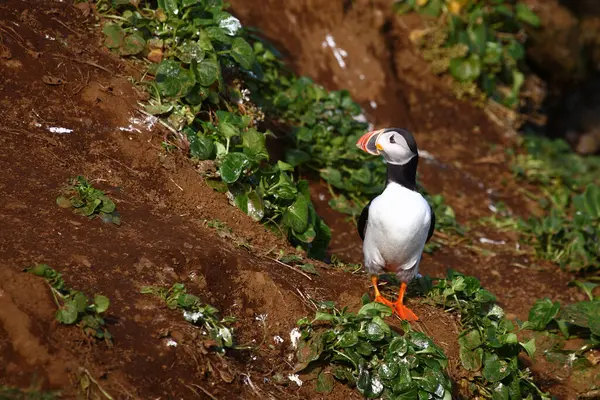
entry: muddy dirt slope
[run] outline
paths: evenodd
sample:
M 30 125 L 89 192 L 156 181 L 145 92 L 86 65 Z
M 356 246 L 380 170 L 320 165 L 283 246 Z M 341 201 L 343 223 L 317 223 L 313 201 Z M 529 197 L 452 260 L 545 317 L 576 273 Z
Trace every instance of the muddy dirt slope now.
M 96 19 L 88 3 L 8 0 L 0 4 L 0 171 L 0 385 L 62 390 L 64 398 L 75 398 L 83 382 L 95 381 L 88 389 L 98 395 L 100 386 L 116 399 L 235 398 L 317 398 L 310 385 L 275 384 L 272 376 L 292 370 L 290 332 L 299 318 L 314 312 L 309 300 L 331 300 L 356 310 L 371 281 L 363 274 L 350 274 L 316 261 L 319 276 L 306 275 L 272 260 L 280 250 L 292 254 L 295 250 L 231 205 L 225 196 L 210 189 L 184 155 L 166 151 L 162 143 L 167 132 L 156 121 L 137 111 L 145 96 L 132 85 L 130 76 L 139 77 L 140 71 L 104 50 Z M 443 193 L 462 224 L 490 214 L 491 202 L 503 200 L 518 214 L 525 215 L 534 208 L 514 195 L 516 185 L 505 162 L 502 148 L 511 137 L 481 110 L 455 100 L 412 49 L 407 37 L 413 20 L 393 17 L 388 1 L 324 2 L 297 0 L 282 2 L 233 0 L 233 10 L 244 24 L 258 27 L 283 50 L 294 69 L 331 88 L 348 88 L 376 126 L 401 126 L 411 129 L 429 156 L 420 173 L 423 184 L 433 193 Z M 532 302 L 546 295 L 566 303 L 582 299 L 580 293 L 566 285 L 570 277 L 545 264 L 529 270 L 530 259 L 515 250 L 516 237 L 475 227 L 456 243 L 452 241 L 440 251 L 424 259 L 422 273 L 443 276 L 449 267 L 477 277 L 497 296 L 508 314 L 524 319 Z M 115 340 L 112 347 L 86 338 L 78 328 L 58 324 L 54 319 L 55 305 L 45 282 L 21 271 L 35 263 L 47 263 L 61 272 L 67 284 L 91 296 L 100 292 L 111 300 L 106 323 Z M 176 282 L 184 282 L 189 291 L 236 319 L 236 340 L 251 350 L 234 350 L 225 357 L 212 353 L 177 312 L 168 309 L 159 299 L 139 292 L 146 285 L 166 287 Z M 84 218 L 56 206 L 56 198 L 69 178 L 82 174 L 114 199 L 123 222 L 118 226 Z M 330 251 L 350 262 L 361 262 L 361 245 L 352 223 L 329 210 L 319 182 L 313 182 L 315 204 L 334 232 Z M 422 319 L 417 328 L 435 337 L 455 366 L 459 364 L 456 343 L 458 325 L 453 316 L 413 299 L 411 304 Z M 338 384 L 329 399 L 360 398 L 356 392 Z M 570 390 L 553 381 L 544 387 L 567 399 Z M 481 243 L 480 238 L 492 239 L 503 245 Z

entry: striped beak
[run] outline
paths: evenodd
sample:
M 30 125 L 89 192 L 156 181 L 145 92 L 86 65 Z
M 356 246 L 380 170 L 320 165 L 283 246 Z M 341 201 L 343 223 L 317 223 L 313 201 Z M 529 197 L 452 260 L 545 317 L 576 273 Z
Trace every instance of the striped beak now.
M 373 155 L 379 155 L 381 149 L 377 146 L 376 142 L 379 137 L 386 129 L 379 129 L 381 130 L 372 131 L 365 134 L 360 138 L 356 144 L 357 147 L 366 152 Z

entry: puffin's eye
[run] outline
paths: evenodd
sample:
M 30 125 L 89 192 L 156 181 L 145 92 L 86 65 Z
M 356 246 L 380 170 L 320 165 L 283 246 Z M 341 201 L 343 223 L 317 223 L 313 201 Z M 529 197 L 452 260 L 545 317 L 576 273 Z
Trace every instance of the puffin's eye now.
M 397 143 L 396 142 L 394 138 L 394 135 L 390 136 L 389 142 L 393 144 Z

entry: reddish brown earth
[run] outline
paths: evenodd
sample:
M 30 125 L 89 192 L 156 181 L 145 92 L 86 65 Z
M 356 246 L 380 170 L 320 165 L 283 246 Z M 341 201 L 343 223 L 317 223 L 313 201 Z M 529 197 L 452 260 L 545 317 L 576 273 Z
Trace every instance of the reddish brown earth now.
M 60 2 L 10 0 L 0 4 L 0 143 L 0 189 L 3 195 L 0 210 L 0 385 L 60 389 L 65 398 L 75 398 L 85 370 L 115 399 L 226 398 L 318 398 L 311 385 L 275 384 L 272 379 L 277 372 L 287 375 L 292 368 L 289 333 L 298 319 L 313 312 L 306 299 L 331 300 L 356 310 L 370 283 L 364 274 L 350 274 L 317 262 L 320 275 L 308 278 L 270 260 L 280 249 L 290 253 L 293 249 L 230 204 L 224 196 L 207 187 L 185 155 L 165 152 L 161 144 L 165 132 L 136 111 L 143 96 L 127 79 L 139 71 L 103 50 L 95 19 L 88 8 Z M 287 2 L 235 0 L 232 9 L 244 24 L 258 27 L 283 50 L 293 68 L 332 89 L 348 88 L 376 126 L 404 126 L 414 131 L 421 147 L 436 158 L 422 163 L 420 178 L 430 192 L 443 194 L 461 222 L 472 227 L 464 238 L 438 236 L 448 244 L 423 260 L 421 273 L 442 277 L 449 267 L 478 277 L 512 316 L 524 319 L 536 298 L 547 296 L 565 303 L 583 299 L 580 293 L 566 285 L 571 278 L 550 264 L 535 265 L 532 256 L 515 251 L 516 237 L 474 224 L 475 219 L 490 215 L 490 200 L 506 202 L 518 216 L 536 210 L 521 197 L 502 152 L 511 136 L 487 117 L 484 111 L 453 99 L 443 82 L 433 76 L 407 40 L 412 20 L 393 18 L 388 1 L 322 2 L 296 0 Z M 179 313 L 167 309 L 159 300 L 139 292 L 144 285 L 166 286 L 182 281 L 190 291 L 236 319 L 236 341 L 253 344 L 251 351 L 231 351 L 225 357 L 209 354 Z M 48 263 L 62 273 L 67 284 L 90 295 L 101 293 L 111 298 L 107 321 L 115 340 L 113 348 L 86 340 L 79 329 L 54 322 L 55 307 L 45 282 L 21 271 L 36 262 Z M 114 198 L 123 221 L 120 227 L 87 220 L 55 205 L 56 196 L 69 177 L 84 175 Z M 410 298 L 421 321 L 414 327 L 433 336 L 449 355 L 452 377 L 460 376 L 456 337 L 459 330 L 455 317 Z M 334 212 L 317 196 L 323 187 L 314 182 L 314 199 L 319 211 L 334 230 L 330 251 L 350 262 L 361 262 L 361 246 L 353 224 Z M 559 398 L 574 398 L 574 388 L 549 379 L 550 367 L 537 374 Z M 345 69 L 340 67 L 330 48 L 321 46 L 328 32 L 347 53 Z M 329 399 L 360 398 L 357 393 L 338 384 Z M 205 220 L 219 219 L 233 230 L 229 236 L 206 225 Z M 479 237 L 506 241 L 505 245 L 480 244 Z M 70 133 L 51 133 L 50 126 L 72 129 Z M 168 338 L 178 341 L 177 347 L 167 346 Z M 284 339 L 283 345 L 274 342 L 275 335 Z

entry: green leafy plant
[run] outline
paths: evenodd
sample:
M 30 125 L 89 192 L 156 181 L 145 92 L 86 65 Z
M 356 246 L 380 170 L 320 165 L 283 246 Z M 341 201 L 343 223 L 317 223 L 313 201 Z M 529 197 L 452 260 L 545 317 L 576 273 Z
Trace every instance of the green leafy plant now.
M 111 222 L 120 226 L 120 217 L 116 210 L 115 203 L 102 191 L 93 187 L 84 177 L 79 176 L 70 180 L 69 185 L 64 189 L 62 194 L 56 200 L 57 205 L 63 208 L 73 208 L 76 213 L 86 216 L 92 219 L 99 216 L 104 222 Z
M 600 192 L 598 174 L 600 170 L 600 157 L 582 157 L 572 152 L 568 144 L 563 140 L 554 140 L 528 135 L 523 138 L 523 150 L 516 154 L 512 151 L 508 153 L 512 160 L 512 170 L 517 178 L 535 185 L 542 195 L 525 192 L 529 197 L 536 199 L 547 214 L 542 216 L 531 216 L 526 220 L 520 219 L 517 224 L 517 230 L 521 232 L 523 240 L 534 247 L 539 257 L 550 260 L 571 271 L 592 272 L 600 268 L 600 250 L 596 244 L 599 232 L 598 228 L 600 201 Z
M 294 265 L 300 268 L 303 272 L 314 275 L 319 275 L 315 265 L 313 263 L 307 262 L 301 255 L 293 254 L 287 254 L 282 250 L 280 250 L 276 260 L 280 262 L 285 264 Z
M 294 242 L 304 246 L 312 257 L 323 258 L 331 235 L 328 227 L 317 215 L 311 202 L 307 182 L 293 178 L 293 167 L 284 162 L 270 163 L 265 143 L 270 132 L 261 130 L 259 123 L 265 118 L 260 108 L 250 101 L 251 94 L 248 87 L 261 88 L 274 72 L 268 70 L 269 65 L 280 69 L 280 64 L 272 63 L 274 56 L 258 41 L 251 45 L 249 35 L 236 18 L 225 11 L 226 5 L 220 0 L 193 2 L 182 0 L 160 0 L 155 7 L 152 2 L 100 2 L 99 9 L 118 11 L 121 15 L 107 15 L 113 22 L 104 26 L 106 45 L 121 54 L 136 54 L 154 62 L 147 70 L 155 79 L 147 83 L 152 97 L 146 107 L 146 112 L 159 116 L 170 127 L 181 148 L 189 152 L 191 157 L 200 160 L 215 160 L 218 168 L 217 173 L 206 175 L 207 183 L 216 190 L 227 194 L 232 203 L 256 220 L 265 222 L 277 232 L 282 231 Z
M 566 191 L 576 193 L 581 191 L 591 183 L 600 183 L 600 157 L 596 156 L 583 157 L 573 152 L 568 143 L 562 139 L 549 139 L 545 137 L 530 135 L 524 135 L 522 142 L 522 150 L 516 154 L 512 150 L 508 152 L 511 159 L 511 168 L 516 178 L 539 186 L 543 192 L 546 198 L 551 198 L 552 194 L 558 191 L 562 192 Z M 565 202 L 557 201 L 552 204 L 558 206 Z M 564 193 L 559 197 L 565 197 Z
M 560 302 L 554 302 L 547 298 L 537 300 L 530 310 L 528 320 L 522 325 L 522 329 L 528 329 L 536 331 L 547 331 L 553 334 L 559 334 L 566 339 L 581 338 L 586 342 L 577 350 L 571 351 L 577 355 L 581 355 L 587 351 L 600 347 L 600 300 L 593 300 L 574 303 L 561 307 Z
M 234 334 L 233 329 L 230 325 L 235 322 L 235 318 L 231 317 L 226 317 L 221 319 L 218 315 L 218 309 L 208 304 L 204 304 L 197 296 L 186 293 L 185 285 L 181 283 L 175 283 L 169 288 L 159 288 L 148 286 L 142 288 L 141 293 L 148 294 L 152 294 L 161 298 L 166 303 L 167 307 L 173 310 L 177 309 L 183 311 L 184 319 L 189 322 L 204 329 L 214 344 L 213 348 L 219 352 L 224 352 L 226 348 L 239 348 L 234 343 Z
M 487 398 L 516 400 L 538 398 L 550 400 L 549 396 L 540 391 L 534 383 L 529 370 L 521 366 L 518 356 L 523 349 L 532 357 L 535 352 L 535 343 L 533 339 L 525 343 L 519 342 L 516 333 L 516 329 L 512 322 L 505 318 L 503 309 L 497 305 L 495 296 L 481 286 L 479 281 L 471 276 L 465 276 L 450 269 L 446 279 L 440 279 L 432 286 L 428 277 L 423 277 L 418 285 L 426 292 L 429 299 L 446 309 L 458 312 L 463 330 L 459 338 L 461 364 L 470 374 L 465 385 L 471 397 L 479 395 Z
M 106 45 L 122 54 L 130 52 L 123 49 L 127 35 L 143 35 L 145 48 L 137 54 L 156 63 L 149 66 L 148 72 L 155 77 L 154 81 L 146 81 L 152 98 L 146 106 L 146 112 L 159 116 L 170 128 L 180 147 L 197 160 L 216 160 L 217 172 L 205 174 L 207 183 L 216 190 L 227 194 L 231 202 L 256 220 L 265 222 L 276 231 L 282 231 L 293 243 L 302 244 L 313 258 L 323 258 L 331 235 L 329 228 L 317 215 L 311 202 L 307 181 L 294 179 L 294 171 L 310 174 L 314 170 L 331 186 L 334 197 L 330 205 L 338 210 L 356 216 L 368 201 L 382 190 L 385 179 L 385 164 L 356 150 L 355 142 L 368 126 L 360 120 L 360 107 L 352 101 L 347 91 L 329 92 L 306 77 L 298 78 L 284 68 L 276 51 L 266 42 L 241 26 L 235 17 L 225 11 L 226 7 L 222 1 L 198 2 L 172 0 L 158 3 L 158 8 L 147 2 L 136 5 L 129 2 L 108 3 L 100 0 L 98 9 L 118 11 L 120 15 L 107 15 L 113 22 L 105 27 Z M 285 133 L 276 137 L 286 146 L 285 162 L 270 163 L 266 145 L 267 136 L 277 136 L 260 126 L 266 115 Z M 447 205 L 439 204 L 441 215 L 450 215 Z
M 404 334 L 399 334 L 385 323 L 384 318 L 391 315 L 391 308 L 375 302 L 365 304 L 356 314 L 348 312 L 346 308 L 339 310 L 332 304 L 322 303 L 313 319 L 306 317 L 297 322 L 301 333 L 297 349 L 297 364 L 295 370 L 299 372 L 309 369 L 317 374 L 317 392 L 331 392 L 334 378 L 357 389 L 365 398 L 404 399 L 451 399 L 451 382 L 444 371 L 447 366 L 447 359 L 442 350 L 431 339 L 421 332 L 412 331 L 408 323 L 403 324 Z
M 540 218 L 532 217 L 525 221 L 521 221 L 520 228 L 524 233 L 525 241 L 533 245 L 539 257 L 551 260 L 572 271 L 598 270 L 600 266 L 600 248 L 597 243 L 600 238 L 600 187 L 590 184 L 582 194 L 572 197 L 572 204 L 567 208 L 552 208 L 549 215 Z
M 332 208 L 343 213 L 358 216 L 367 202 L 384 190 L 387 177 L 386 165 L 382 160 L 357 149 L 356 142 L 368 127 L 359 117 L 361 113 L 360 107 L 353 102 L 347 90 L 330 92 L 315 84 L 309 78 L 303 77 L 291 80 L 288 90 L 283 91 L 280 86 L 278 92 L 273 98 L 266 96 L 273 102 L 267 105 L 268 112 L 295 126 L 291 134 L 291 144 L 285 154 L 285 161 L 303 171 L 316 173 L 330 186 L 332 198 L 328 203 Z M 461 232 L 452 208 L 445 204 L 443 195 L 430 196 L 419 184 L 419 190 L 424 193 L 439 217 L 436 221 L 437 228 L 441 230 Z
M 46 264 L 37 264 L 25 270 L 27 272 L 44 278 L 48 283 L 54 300 L 58 308 L 56 315 L 56 320 L 62 324 L 79 326 L 87 336 L 103 339 L 109 346 L 112 346 L 112 336 L 108 330 L 104 319 L 101 315 L 105 313 L 109 306 L 110 302 L 106 296 L 95 294 L 93 301 L 83 293 L 67 287 L 60 273 L 50 267 Z
M 519 105 L 519 96 L 521 87 L 524 81 L 524 75 L 521 69 L 525 54 L 523 42 L 525 37 L 524 23 L 535 27 L 540 26 L 540 20 L 522 1 L 502 0 L 491 1 L 477 0 L 400 0 L 394 6 L 399 13 L 414 11 L 437 18 L 438 26 L 421 32 L 422 45 L 426 47 L 424 56 L 435 63 L 434 72 L 449 72 L 457 82 L 462 83 L 464 91 L 474 94 L 473 88 L 475 84 L 485 96 L 489 96 L 507 106 L 513 108 Z

